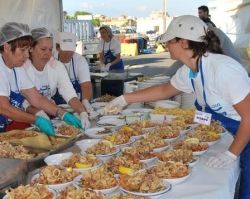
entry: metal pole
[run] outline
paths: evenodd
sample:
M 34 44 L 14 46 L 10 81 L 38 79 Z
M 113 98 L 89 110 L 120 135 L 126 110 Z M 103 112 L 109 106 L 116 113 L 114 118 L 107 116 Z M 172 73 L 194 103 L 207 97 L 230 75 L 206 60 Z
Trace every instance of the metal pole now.
M 166 0 L 163 0 L 163 8 L 162 12 L 163 24 L 163 33 L 166 32 Z

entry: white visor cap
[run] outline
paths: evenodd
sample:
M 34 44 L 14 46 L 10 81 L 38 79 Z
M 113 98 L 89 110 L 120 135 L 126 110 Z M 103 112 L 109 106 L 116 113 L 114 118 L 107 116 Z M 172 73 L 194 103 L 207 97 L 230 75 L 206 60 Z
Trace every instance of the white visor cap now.
M 176 37 L 193 41 L 198 42 L 204 42 L 204 36 L 205 36 L 208 29 L 207 25 L 199 18 L 195 16 L 191 15 L 184 15 L 173 19 L 169 25 L 166 32 L 160 36 L 159 35 L 158 41 L 161 43 L 169 41 L 172 39 L 176 38 Z

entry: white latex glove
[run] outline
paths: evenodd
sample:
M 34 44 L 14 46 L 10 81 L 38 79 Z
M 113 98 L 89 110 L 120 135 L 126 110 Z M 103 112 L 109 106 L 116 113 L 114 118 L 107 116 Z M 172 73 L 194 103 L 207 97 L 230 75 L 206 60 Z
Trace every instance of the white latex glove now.
M 90 113 L 95 110 L 93 108 L 87 99 L 83 99 L 82 102 L 83 106 L 84 104 L 85 110 L 89 113 Z
M 230 166 L 237 158 L 238 157 L 229 151 L 225 151 L 225 152 L 217 154 L 216 156 L 210 157 L 206 164 L 207 166 L 217 168 L 226 168 Z
M 88 114 L 85 112 L 81 112 L 80 114 L 80 118 L 83 129 L 85 129 L 85 130 L 89 128 L 91 125 L 88 118 Z
M 49 120 L 50 120 L 49 116 L 42 110 L 38 111 L 35 115 L 37 116 L 41 116 Z
M 89 118 L 92 119 L 96 118 L 99 114 L 95 111 L 94 110 L 93 108 L 87 99 L 83 99 L 82 102 L 86 110 L 89 114 Z
M 107 63 L 105 66 L 105 71 L 109 71 L 110 67 L 112 64 L 111 63 Z
M 122 109 L 127 105 L 128 105 L 128 104 L 125 99 L 123 95 L 121 95 L 110 102 L 105 106 L 104 111 L 105 114 L 116 114 L 120 112 L 121 112 Z

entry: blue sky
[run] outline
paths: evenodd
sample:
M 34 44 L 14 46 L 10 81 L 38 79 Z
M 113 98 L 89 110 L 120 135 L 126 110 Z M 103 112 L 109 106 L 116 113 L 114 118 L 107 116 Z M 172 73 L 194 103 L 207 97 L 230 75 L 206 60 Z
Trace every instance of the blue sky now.
M 124 15 L 140 17 L 144 17 L 150 14 L 152 10 L 157 10 L 162 9 L 163 0 L 63 0 L 63 5 L 64 11 L 67 11 L 71 15 L 73 15 L 75 11 L 79 10 L 82 11 L 87 11 L 93 14 L 102 14 L 108 16 L 117 16 Z M 184 14 L 188 14 L 197 15 L 197 8 L 201 5 L 207 5 L 209 0 L 167 0 L 167 12 L 172 16 L 176 16 Z

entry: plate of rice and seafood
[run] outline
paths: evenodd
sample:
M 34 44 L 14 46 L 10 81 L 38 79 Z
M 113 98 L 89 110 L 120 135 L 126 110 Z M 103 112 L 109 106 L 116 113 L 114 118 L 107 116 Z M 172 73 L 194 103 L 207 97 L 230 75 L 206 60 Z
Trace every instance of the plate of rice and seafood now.
M 121 193 L 117 194 L 116 194 L 109 198 L 107 199 L 149 199 L 149 197 L 142 196 L 138 196 L 130 194 L 126 194 Z
M 74 179 L 74 185 L 77 187 L 85 188 L 94 190 L 94 191 L 103 193 L 104 194 L 109 194 L 113 192 L 118 189 L 119 185 L 117 179 L 115 178 L 113 173 L 109 171 L 108 170 L 105 166 L 103 166 L 93 171 L 87 172 L 79 176 Z
M 141 163 L 148 164 L 156 160 L 157 160 L 156 154 L 154 153 L 145 151 L 144 148 L 133 146 L 131 147 L 124 147 L 122 150 L 122 154 L 126 156 L 132 157 L 140 160 Z
M 95 156 L 91 154 L 87 154 L 83 155 L 75 153 L 76 154 L 72 154 L 69 158 L 63 160 L 61 164 L 63 167 L 68 168 L 72 168 L 74 171 L 79 172 L 86 172 L 90 170 L 93 170 L 99 167 L 103 164 L 103 162 Z
M 155 175 L 149 174 L 145 171 L 141 171 L 143 172 L 139 172 L 132 176 L 126 175 L 120 175 L 119 178 L 120 189 L 124 192 L 128 194 L 132 194 L 138 196 L 149 196 L 147 197 L 154 196 L 158 196 L 167 192 L 172 189 L 171 188 L 171 184 L 167 182 L 165 184 L 162 179 L 161 179 Z
M 169 161 L 167 162 L 161 162 L 147 170 L 148 173 L 156 176 L 164 180 L 164 182 L 168 182 L 172 184 L 177 184 L 181 183 L 190 177 L 191 171 L 191 170 L 188 165 L 178 162 Z
M 71 168 L 67 169 L 61 166 L 54 165 L 51 165 L 41 168 L 40 172 L 32 177 L 31 182 L 32 183 L 36 183 L 49 186 L 47 187 L 54 190 L 61 190 L 70 185 L 74 183 L 73 182 L 74 178 L 78 176 L 80 174 L 72 169 Z
M 195 156 L 194 156 L 192 151 L 191 150 L 183 149 L 176 149 L 178 150 L 173 150 L 165 151 L 161 153 L 157 154 L 158 159 L 162 162 L 166 162 L 170 161 L 177 162 L 181 162 L 185 164 L 188 164 L 190 166 L 194 166 L 197 162 L 198 164 L 199 158 Z
M 194 156 L 198 156 L 203 154 L 204 153 L 208 150 L 209 146 L 207 143 L 203 143 L 198 140 L 200 139 L 194 138 L 186 138 L 186 139 L 181 141 L 174 144 L 173 147 L 175 149 L 183 149 L 192 150 Z
M 132 175 L 135 173 L 144 169 L 144 164 L 140 162 L 141 161 L 137 158 L 130 156 L 120 156 L 113 158 L 109 160 L 106 164 L 108 170 L 112 172 L 114 174 L 123 174 Z
M 58 193 L 58 195 L 57 199 L 78 199 L 76 198 L 83 199 L 106 199 L 104 195 L 103 194 L 99 192 L 95 192 L 94 190 L 86 188 L 81 188 L 79 187 L 77 188 L 73 186 L 68 186 L 70 187 L 66 187 L 65 189 Z
M 15 188 L 12 188 L 6 191 L 6 195 L 2 198 L 5 199 L 19 199 L 23 198 L 24 199 L 28 198 L 45 199 L 56 199 L 57 194 L 56 193 L 54 190 L 50 189 L 45 185 L 35 184 L 31 184 L 33 185 L 21 185 Z
M 63 137 L 67 138 L 79 136 L 81 135 L 81 130 L 71 125 L 65 124 L 66 123 L 61 123 L 57 125 L 56 124 L 55 133 L 56 131 L 55 136 L 59 137 Z
M 120 152 L 120 148 L 116 146 L 111 142 L 107 140 L 97 139 L 84 139 L 86 140 L 77 141 L 76 144 L 81 150 L 81 153 L 84 154 L 91 154 L 96 156 L 105 162 L 106 161 L 118 154 Z

